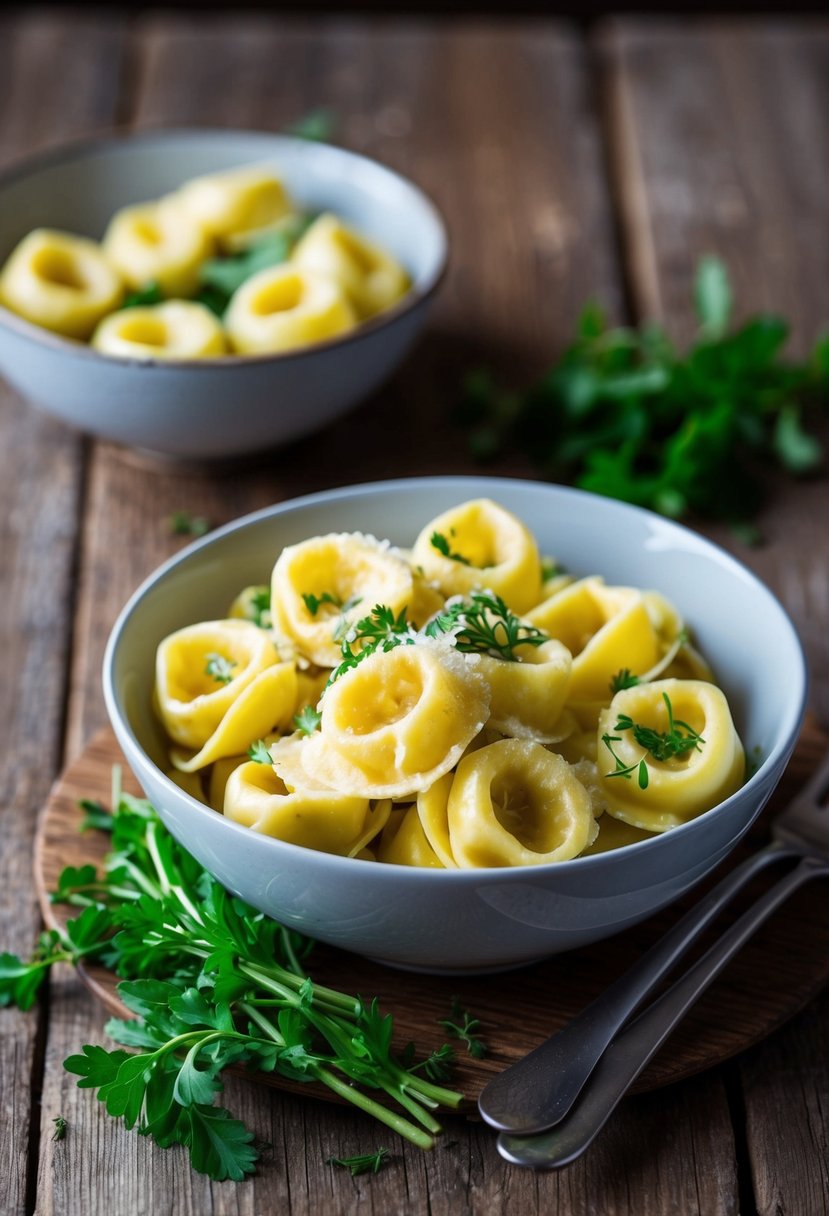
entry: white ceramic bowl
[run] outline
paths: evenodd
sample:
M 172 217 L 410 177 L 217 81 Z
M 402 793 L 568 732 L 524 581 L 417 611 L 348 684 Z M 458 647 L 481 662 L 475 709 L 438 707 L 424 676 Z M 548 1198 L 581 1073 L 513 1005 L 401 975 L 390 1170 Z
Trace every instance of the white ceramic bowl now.
M 411 274 L 412 288 L 399 304 L 342 338 L 299 351 L 270 356 L 181 361 L 115 359 L 39 328 L 0 306 L 0 371 L 20 393 L 38 407 L 83 430 L 116 442 L 180 458 L 207 459 L 259 451 L 321 428 L 377 388 L 401 361 L 421 328 L 447 262 L 447 238 L 442 219 L 429 199 L 412 183 L 378 163 L 339 148 L 285 136 L 237 131 L 188 130 L 155 132 L 88 142 L 39 157 L 0 175 L 0 264 L 28 231 L 42 225 L 100 239 L 112 214 L 120 207 L 158 197 L 198 175 L 250 163 L 272 164 L 299 205 L 312 211 L 331 210 L 389 249 Z
M 612 935 L 676 899 L 722 861 L 754 820 L 778 782 L 796 740 L 805 704 L 806 676 L 800 641 L 778 601 L 752 574 L 723 551 L 687 529 L 642 510 L 582 492 L 529 482 L 483 478 L 427 478 L 371 484 L 310 496 L 253 514 L 199 541 L 164 566 L 135 593 L 114 627 L 105 657 L 104 682 L 107 710 L 131 768 L 172 833 L 227 887 L 283 923 L 324 941 L 398 966 L 459 973 L 514 966 Z M 679 607 L 726 690 L 747 751 L 759 748 L 760 766 L 743 788 L 715 809 L 669 832 L 619 850 L 549 866 L 472 871 L 435 871 L 329 856 L 258 835 L 208 809 L 183 792 L 160 771 L 165 745 L 151 707 L 155 647 L 166 634 L 186 624 L 222 615 L 236 592 L 246 584 L 267 582 L 273 562 L 283 546 L 329 530 L 362 530 L 408 546 L 424 523 L 449 506 L 477 496 L 490 496 L 516 513 L 534 530 L 542 548 L 574 572 L 601 573 L 611 582 L 661 590 Z

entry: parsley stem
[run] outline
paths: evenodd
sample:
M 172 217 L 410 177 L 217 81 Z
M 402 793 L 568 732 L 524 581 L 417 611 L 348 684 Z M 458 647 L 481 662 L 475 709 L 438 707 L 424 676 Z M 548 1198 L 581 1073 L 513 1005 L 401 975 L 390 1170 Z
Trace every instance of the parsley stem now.
M 272 971 L 263 969 L 255 964 L 240 960 L 240 969 L 246 975 L 277 995 L 290 998 L 294 1002 L 296 991 L 306 982 L 304 977 L 300 977 L 275 966 Z M 329 1006 L 332 1012 L 344 1012 L 355 1018 L 359 1015 L 360 1005 L 355 998 L 314 983 L 313 990 L 315 1004 Z
M 427 1150 L 434 1147 L 434 1137 L 402 1117 L 343 1081 L 327 1068 L 319 1066 L 314 1072 L 322 1082 L 347 1101 L 358 1107 L 419 1147 Z

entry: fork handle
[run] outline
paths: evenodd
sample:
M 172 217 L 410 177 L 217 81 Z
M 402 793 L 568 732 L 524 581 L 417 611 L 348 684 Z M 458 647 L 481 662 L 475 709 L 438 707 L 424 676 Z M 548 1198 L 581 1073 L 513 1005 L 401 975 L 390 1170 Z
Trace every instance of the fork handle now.
M 479 1109 L 484 1119 L 497 1129 L 520 1135 L 531 1135 L 551 1127 L 566 1116 L 608 1044 L 637 1008 L 721 910 L 757 873 L 779 860 L 798 855 L 795 849 L 775 842 L 747 858 L 705 896 L 645 954 L 560 1031 L 490 1081 L 479 1096 Z
M 611 1044 L 598 1064 L 578 1104 L 566 1120 L 541 1135 L 519 1137 L 502 1133 L 498 1138 L 498 1151 L 510 1162 L 538 1169 L 551 1169 L 565 1166 L 580 1156 L 591 1143 L 631 1085 L 688 1010 L 760 925 L 799 887 L 814 877 L 829 875 L 829 863 L 809 855 L 758 899 L 685 975 L 678 979 L 666 993 L 655 1001 Z

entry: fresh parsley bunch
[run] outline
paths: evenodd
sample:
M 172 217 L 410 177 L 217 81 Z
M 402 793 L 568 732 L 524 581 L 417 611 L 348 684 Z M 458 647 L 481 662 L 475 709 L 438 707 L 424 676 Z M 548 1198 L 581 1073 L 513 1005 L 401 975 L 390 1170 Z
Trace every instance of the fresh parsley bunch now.
M 86 804 L 88 826 L 112 831 L 112 848 L 101 874 L 92 865 L 64 869 L 53 899 L 82 909 L 63 929 L 45 932 L 28 962 L 8 953 L 0 955 L 0 1004 L 30 1008 L 51 964 L 93 958 L 123 977 L 117 991 L 134 1020 L 111 1019 L 105 1028 L 112 1039 L 132 1051 L 88 1045 L 65 1061 L 65 1067 L 80 1078 L 79 1087 L 95 1089 L 109 1113 L 165 1147 L 180 1143 L 188 1149 L 193 1167 L 215 1179 L 240 1179 L 253 1171 L 258 1154 L 251 1131 L 214 1101 L 222 1089 L 221 1074 L 231 1064 L 279 1074 L 295 1082 L 319 1082 L 422 1148 L 431 1148 L 440 1126 L 433 1112 L 440 1106 L 456 1109 L 463 1096 L 440 1085 L 454 1053 L 446 1046 L 417 1065 L 410 1050 L 400 1061 L 392 1052 L 392 1019 L 372 1003 L 315 984 L 302 967 L 313 944 L 230 895 L 169 835 L 148 802 L 119 792 L 112 816 L 97 804 Z
M 777 316 L 759 316 L 730 331 L 732 295 L 726 269 L 716 258 L 702 258 L 696 273 L 695 302 L 700 334 L 685 355 L 677 351 L 662 327 L 608 328 L 600 308 L 589 304 L 579 318 L 576 340 L 540 381 L 523 393 L 504 393 L 485 372 L 469 377 L 459 419 L 471 427 L 471 448 L 482 459 L 491 458 L 509 444 L 525 448 L 550 479 L 574 481 L 580 487 L 678 517 L 693 514 L 745 526 L 763 502 L 763 469 L 775 463 L 794 476 L 812 472 L 823 462 L 820 441 L 804 427 L 804 417 L 829 400 L 829 337 L 819 341 L 809 361 L 794 364 L 781 357 L 789 326 Z

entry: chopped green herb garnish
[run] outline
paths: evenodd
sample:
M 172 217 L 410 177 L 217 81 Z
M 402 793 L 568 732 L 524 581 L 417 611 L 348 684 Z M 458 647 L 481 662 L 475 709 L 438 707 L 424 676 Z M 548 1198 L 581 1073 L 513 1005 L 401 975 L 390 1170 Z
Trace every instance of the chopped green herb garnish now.
M 105 1031 L 120 1047 L 87 1046 L 64 1062 L 82 1088 L 95 1089 L 106 1110 L 163 1147 L 185 1146 L 195 1169 L 217 1180 L 240 1180 L 253 1171 L 259 1153 L 252 1132 L 216 1103 L 224 1069 L 232 1064 L 302 1082 L 317 1081 L 421 1148 L 432 1148 L 439 1128 L 434 1112 L 439 1105 L 457 1109 L 462 1096 L 412 1072 L 391 1051 L 392 1019 L 372 1003 L 316 984 L 304 969 L 313 943 L 232 896 L 168 833 L 149 803 L 117 790 L 111 822 L 112 844 L 101 873 L 90 865 L 62 872 L 56 897 L 82 908 L 64 927 L 44 932 L 30 961 L 8 953 L 0 955 L 0 1004 L 31 1008 L 47 970 L 55 962 L 96 961 L 119 975 L 118 996 L 132 1014 L 130 1020 L 110 1019 Z
M 169 528 L 172 535 L 187 535 L 195 537 L 201 537 L 211 530 L 212 525 L 205 517 L 193 515 L 185 511 L 179 511 L 173 513 L 169 518 Z
M 756 513 L 771 482 L 764 465 L 776 464 L 795 477 L 817 470 L 824 458 L 819 440 L 806 426 L 829 403 L 829 337 L 821 338 L 809 359 L 795 363 L 782 356 L 789 326 L 777 316 L 759 316 L 730 329 L 731 291 L 724 265 L 714 258 L 703 258 L 697 268 L 695 294 L 700 334 L 687 352 L 678 351 L 662 328 L 648 323 L 635 328 L 609 328 L 599 308 L 589 304 L 581 314 L 574 343 L 539 381 L 523 392 L 504 392 L 485 371 L 470 375 L 458 421 L 471 429 L 470 443 L 479 458 L 488 459 L 510 446 L 524 448 L 550 480 L 569 480 L 586 489 L 679 517 L 691 514 L 725 521 L 742 529 Z
M 139 289 L 126 294 L 120 306 L 120 310 L 138 307 L 149 307 L 163 302 L 164 298 L 158 282 L 149 282 Z
M 366 1173 L 372 1173 L 377 1174 L 386 1160 L 389 1156 L 389 1150 L 381 1147 L 375 1154 L 358 1155 L 347 1158 L 329 1157 L 326 1163 L 346 1168 L 350 1171 L 352 1177 Z
M 449 559 L 468 566 L 472 565 L 471 560 L 458 552 L 452 550 L 449 539 L 442 533 L 436 531 L 431 534 L 430 541 L 431 546 L 444 556 Z
M 620 691 L 636 686 L 640 683 L 640 678 L 632 673 L 627 668 L 623 668 L 612 677 L 610 683 L 610 690 L 613 695 Z
M 351 626 L 351 622 L 349 618 L 348 613 L 362 602 L 362 597 L 358 596 L 352 596 L 342 604 L 340 614 L 332 634 L 332 640 L 338 643 L 342 643 Z
M 271 596 L 270 587 L 262 586 L 251 590 L 246 606 L 249 613 L 249 618 L 260 628 L 270 628 L 272 623 L 271 608 Z
M 52 1138 L 53 1141 L 60 1141 L 65 1138 L 68 1125 L 67 1120 L 62 1116 L 57 1116 L 52 1120 L 55 1128 Z
M 342 639 L 341 651 L 343 659 L 330 676 L 327 687 L 346 672 L 376 651 L 388 651 L 402 644 L 414 644 L 416 637 L 406 616 L 406 608 L 401 609 L 396 618 L 392 609 L 384 605 L 375 605 L 370 614 L 349 627 Z
M 693 750 L 700 751 L 705 739 L 684 721 L 674 719 L 670 697 L 663 691 L 662 696 L 668 715 L 668 731 L 662 732 L 635 722 L 628 714 L 618 714 L 614 731 L 631 731 L 636 742 L 648 752 L 655 761 L 662 762 L 684 755 Z M 644 758 L 626 767 L 611 745 L 621 741 L 621 736 L 604 733 L 602 740 L 616 763 L 616 769 L 604 776 L 629 778 L 633 771 L 637 771 L 639 787 L 644 790 L 648 787 L 648 771 Z
M 202 264 L 199 271 L 201 292 L 197 298 L 221 316 L 238 288 L 249 278 L 260 271 L 287 262 L 295 245 L 316 217 L 312 215 L 301 215 L 288 220 L 277 230 L 264 234 L 241 252 L 230 256 L 209 259 Z
M 322 714 L 316 710 L 313 706 L 307 705 L 298 713 L 294 716 L 293 721 L 296 729 L 305 735 L 312 735 L 319 727 L 321 722 Z
M 566 573 L 565 569 L 557 562 L 553 558 L 547 557 L 542 557 L 540 563 L 541 574 L 542 582 L 546 582 L 554 578 L 562 575 Z
M 444 612 L 438 614 L 426 627 L 426 636 L 437 637 L 451 634 L 453 643 L 458 650 L 469 653 L 486 653 L 508 661 L 518 661 L 514 650 L 521 645 L 539 646 L 548 641 L 549 636 L 535 627 L 523 621 L 508 608 L 503 599 L 490 590 L 471 593 L 468 598 L 449 604 Z
M 343 608 L 343 602 L 337 595 L 329 592 L 322 592 L 319 597 L 311 593 L 303 593 L 302 598 L 308 611 L 312 616 L 316 616 L 320 608 L 324 604 L 329 604 L 339 608 Z
M 478 1059 L 483 1058 L 487 1053 L 488 1049 L 483 1037 L 479 1034 L 480 1020 L 461 1008 L 457 997 L 453 997 L 449 1018 L 439 1020 L 439 1024 L 446 1029 L 448 1033 L 465 1043 L 469 1054 Z
M 247 753 L 251 760 L 259 764 L 272 765 L 273 762 L 267 745 L 264 740 L 260 739 L 252 743 L 248 749 Z
M 219 684 L 228 684 L 233 678 L 233 670 L 238 664 L 218 653 L 212 652 L 206 655 L 207 663 L 203 671 Z

